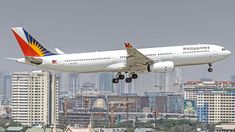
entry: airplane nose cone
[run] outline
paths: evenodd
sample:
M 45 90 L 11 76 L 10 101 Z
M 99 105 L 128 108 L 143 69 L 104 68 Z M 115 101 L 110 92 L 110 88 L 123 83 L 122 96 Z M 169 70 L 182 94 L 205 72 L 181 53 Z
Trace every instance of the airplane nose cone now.
M 226 54 L 227 56 L 231 55 L 231 52 L 229 51 L 228 50 Z

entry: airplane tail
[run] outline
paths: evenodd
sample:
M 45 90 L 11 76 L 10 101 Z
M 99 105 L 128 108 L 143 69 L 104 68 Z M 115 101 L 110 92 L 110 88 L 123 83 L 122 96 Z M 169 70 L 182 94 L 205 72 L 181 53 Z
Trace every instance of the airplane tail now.
M 45 48 L 35 39 L 25 30 L 21 27 L 13 27 L 12 30 L 19 44 L 24 55 L 24 56 L 41 57 L 45 56 L 56 55 Z

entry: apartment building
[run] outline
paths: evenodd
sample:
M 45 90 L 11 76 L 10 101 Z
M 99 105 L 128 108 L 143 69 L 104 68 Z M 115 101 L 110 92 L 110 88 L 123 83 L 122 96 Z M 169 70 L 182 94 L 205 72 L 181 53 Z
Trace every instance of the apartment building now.
M 200 122 L 210 123 L 227 122 L 235 122 L 235 92 L 221 91 L 212 91 L 208 92 L 198 92 L 197 99 L 197 117 Z
M 58 96 L 59 78 L 47 71 L 35 71 L 31 72 L 16 72 L 12 74 L 12 116 L 13 120 L 21 123 L 24 125 L 33 126 L 37 125 L 52 124 L 58 120 Z

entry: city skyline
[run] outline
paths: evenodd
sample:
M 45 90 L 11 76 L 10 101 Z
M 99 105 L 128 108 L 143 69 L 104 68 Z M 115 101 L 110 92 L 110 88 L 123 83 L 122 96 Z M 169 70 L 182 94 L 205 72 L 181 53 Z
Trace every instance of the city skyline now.
M 160 1 L 153 0 L 145 1 L 138 0 L 118 1 L 101 0 L 97 1 L 70 1 L 54 0 L 48 1 L 44 0 L 36 1 L 24 0 L 18 1 L 9 0 L 0 2 L 0 13 L 1 17 L 0 32 L 0 64 L 0 131 L 9 131 L 17 128 L 23 131 L 33 131 L 35 130 L 59 132 L 58 127 L 63 131 L 84 130 L 105 132 L 114 131 L 142 131 L 142 128 L 147 128 L 143 131 L 235 131 L 235 73 L 233 69 L 235 65 L 235 41 L 234 37 L 235 33 L 234 1 L 208 0 L 187 1 L 183 0 L 172 1 L 168 0 Z M 145 74 L 138 74 L 138 78 L 129 83 L 122 79 L 117 85 L 111 82 L 117 73 L 107 72 L 81 73 L 52 71 L 18 63 L 5 58 L 19 58 L 24 57 L 20 47 L 12 32 L 12 27 L 24 27 L 38 41 L 50 51 L 55 52 L 55 48 L 62 50 L 65 54 L 115 50 L 125 50 L 124 42 L 130 42 L 136 49 L 143 48 L 177 46 L 199 44 L 210 44 L 222 46 L 221 51 L 228 50 L 232 53 L 228 58 L 213 64 L 213 72 L 208 73 L 208 65 L 199 65 L 180 67 L 175 67 L 173 72 L 163 73 L 152 72 Z M 125 78 L 130 74 L 125 72 Z M 162 51 L 158 50 L 157 55 Z M 211 47 L 209 51 L 214 51 Z
M 124 41 L 131 41 L 136 48 L 148 47 L 157 47 L 188 44 L 203 43 L 211 43 L 220 45 L 234 52 L 233 43 L 234 43 L 233 34 L 235 34 L 234 26 L 235 20 L 231 15 L 235 10 L 233 7 L 234 2 L 206 1 L 184 2 L 186 1 L 168 2 L 167 1 L 161 2 L 152 1 L 146 2 L 138 1 L 118 2 L 112 1 L 90 2 L 86 1 L 80 2 L 76 2 L 50 1 L 45 5 L 43 1 L 38 2 L 22 1 L 3 1 L 0 6 L 0 11 L 2 14 L 2 22 L 0 29 L 2 33 L 0 41 L 3 44 L 0 52 L 1 59 L 0 60 L 1 64 L 0 68 L 4 71 L 14 72 L 15 71 L 31 71 L 34 67 L 18 64 L 12 61 L 4 59 L 7 57 L 23 57 L 11 31 L 11 26 L 23 26 L 41 43 L 51 50 L 55 48 L 59 48 L 68 53 L 109 50 L 120 49 L 124 49 Z M 213 65 L 214 69 L 213 73 L 207 73 L 208 65 L 185 67 L 183 69 L 183 80 L 198 80 L 203 77 L 211 78 L 214 80 L 229 80 L 232 74 L 231 70 L 234 64 L 233 60 L 234 56 L 233 53 L 229 58 Z M 53 10 L 50 9 L 53 5 Z

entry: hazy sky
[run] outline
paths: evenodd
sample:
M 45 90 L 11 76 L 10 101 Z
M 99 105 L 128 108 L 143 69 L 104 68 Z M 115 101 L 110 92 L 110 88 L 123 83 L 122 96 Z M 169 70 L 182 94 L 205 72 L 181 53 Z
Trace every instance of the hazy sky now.
M 164 0 L 160 1 L 154 0 L 142 1 L 144 0 L 108 0 L 90 1 L 86 0 L 82 1 L 78 0 L 71 1 L 67 0 L 39 0 L 37 1 L 13 0 L 0 1 L 0 41 L 1 45 L 0 52 L 0 69 L 3 71 L 16 71 L 31 70 L 33 67 L 20 64 L 4 59 L 6 57 L 22 57 L 21 51 L 11 31 L 11 26 L 22 26 L 28 31 L 42 44 L 48 49 L 53 51 L 56 47 L 65 51 L 66 53 L 122 49 L 124 48 L 123 41 L 130 41 L 137 48 L 147 47 L 179 45 L 201 43 L 209 43 L 221 45 L 232 51 L 233 55 L 226 59 L 213 65 L 214 73 L 207 73 L 208 65 L 187 67 L 184 68 L 184 80 L 197 80 L 205 75 L 216 80 L 230 80 L 230 76 L 234 73 L 235 35 L 235 0 L 229 0 L 224 1 L 220 0 L 197 0 L 193 1 L 185 0 L 170 1 Z

